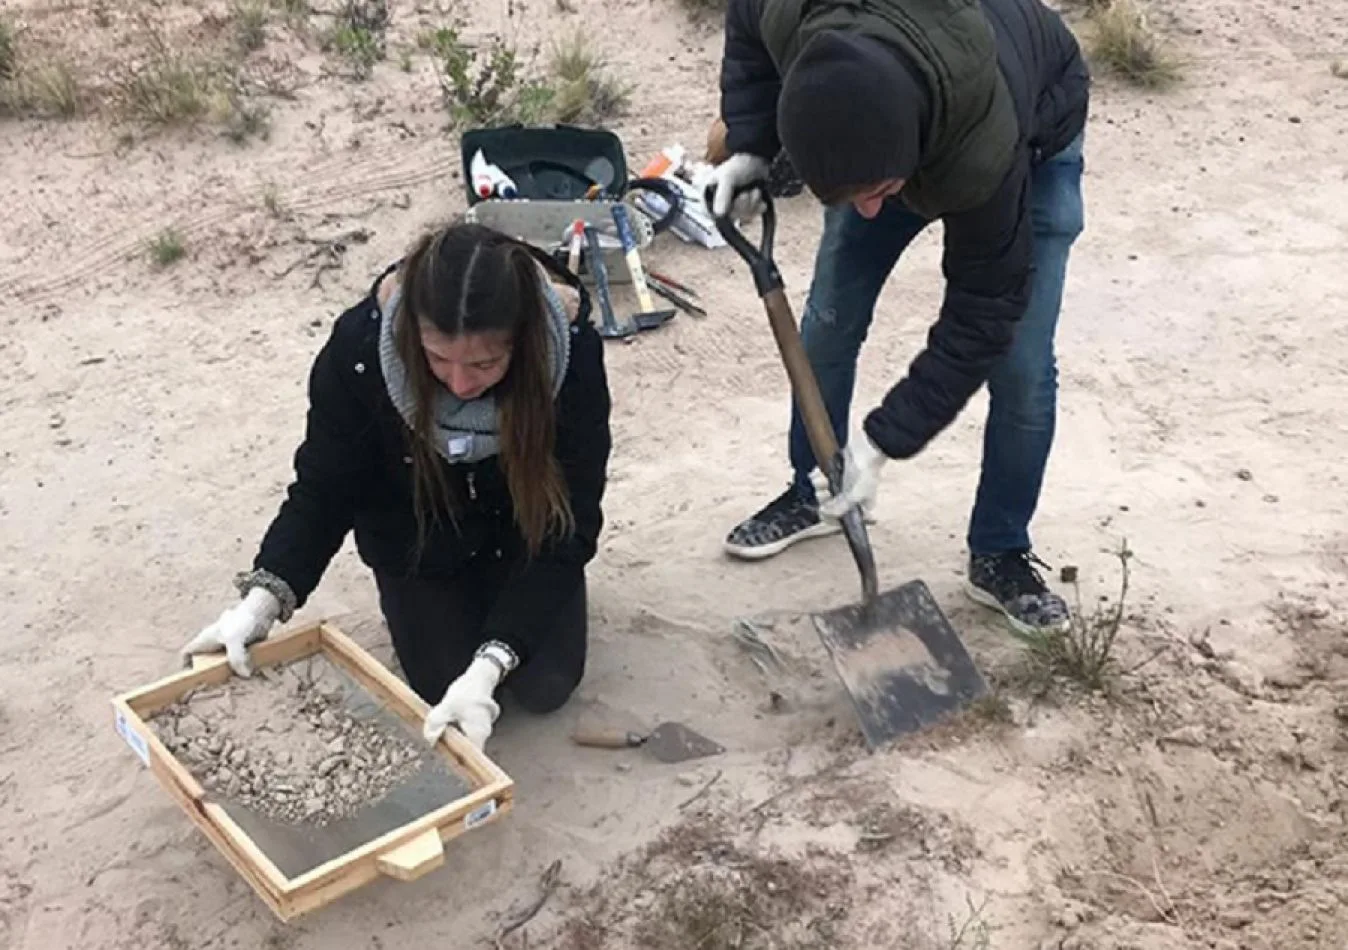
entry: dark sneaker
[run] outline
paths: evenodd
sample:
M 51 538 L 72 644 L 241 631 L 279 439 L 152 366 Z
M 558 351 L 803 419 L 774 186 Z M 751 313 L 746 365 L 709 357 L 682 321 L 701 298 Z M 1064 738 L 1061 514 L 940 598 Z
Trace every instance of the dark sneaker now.
M 821 517 L 816 499 L 794 484 L 786 491 L 748 519 L 736 526 L 725 539 L 724 547 L 728 554 L 745 559 L 760 559 L 776 555 L 798 541 L 840 532 L 841 526 L 839 522 Z
M 1028 552 L 1009 552 L 999 555 L 981 555 L 972 557 L 969 564 L 966 591 L 973 600 L 1003 613 L 1012 627 L 1022 634 L 1031 635 L 1062 631 L 1069 625 L 1070 615 L 1066 602 L 1048 588 L 1034 565 L 1048 566 Z

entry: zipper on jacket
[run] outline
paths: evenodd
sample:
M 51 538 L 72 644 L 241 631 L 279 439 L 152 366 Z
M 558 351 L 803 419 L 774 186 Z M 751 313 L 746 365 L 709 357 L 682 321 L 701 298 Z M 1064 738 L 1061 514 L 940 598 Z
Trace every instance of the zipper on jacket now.
M 477 499 L 477 495 L 475 487 L 475 472 L 471 471 L 467 471 L 466 480 L 470 499 L 476 501 Z

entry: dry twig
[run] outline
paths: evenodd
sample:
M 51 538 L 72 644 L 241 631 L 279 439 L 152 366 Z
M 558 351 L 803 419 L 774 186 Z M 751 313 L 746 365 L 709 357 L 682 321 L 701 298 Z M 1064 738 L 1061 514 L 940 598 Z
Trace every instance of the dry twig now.
M 551 863 L 543 873 L 540 880 L 540 894 L 534 902 L 501 927 L 494 939 L 496 950 L 504 950 L 503 941 L 508 935 L 526 925 L 539 913 L 558 885 L 562 861 L 558 859 Z

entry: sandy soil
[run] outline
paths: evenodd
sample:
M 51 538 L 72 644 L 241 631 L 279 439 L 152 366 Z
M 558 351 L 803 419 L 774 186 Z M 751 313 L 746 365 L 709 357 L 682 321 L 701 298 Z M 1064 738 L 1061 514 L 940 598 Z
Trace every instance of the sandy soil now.
M 312 917 L 281 927 L 144 770 L 112 729 L 108 697 L 176 669 L 179 645 L 217 615 L 280 498 L 303 419 L 305 373 L 333 318 L 425 224 L 463 205 L 457 151 L 425 59 L 381 62 L 368 83 L 323 74 L 323 55 L 271 29 L 262 56 L 301 80 L 293 99 L 275 100 L 270 141 L 236 146 L 208 129 L 127 139 L 105 120 L 0 124 L 0 398 L 5 418 L 0 473 L 0 945 L 22 949 L 480 946 L 534 902 L 540 873 L 560 858 L 560 883 L 538 916 L 506 938 L 509 946 L 661 946 L 659 890 L 683 893 L 709 864 L 747 879 L 765 901 L 740 915 L 789 914 L 793 946 L 1060 948 L 1064 950 L 1328 950 L 1348 943 L 1345 706 L 1348 696 L 1348 534 L 1342 462 L 1345 452 L 1348 85 L 1329 66 L 1348 50 L 1348 12 L 1341 5 L 1250 0 L 1174 0 L 1162 20 L 1190 61 L 1182 88 L 1150 96 L 1101 80 L 1088 133 L 1087 230 L 1074 255 L 1061 329 L 1062 417 L 1035 538 L 1050 564 L 1079 564 L 1086 599 L 1116 592 L 1114 549 L 1125 536 L 1137 557 L 1113 696 L 1028 692 L 1012 674 L 1018 646 L 959 594 L 963 533 L 976 475 L 983 397 L 921 458 L 886 472 L 871 533 L 885 585 L 926 578 L 1006 700 L 1005 715 L 960 723 L 868 756 L 817 640 L 785 639 L 801 671 L 774 712 L 765 680 L 731 636 L 734 618 L 831 607 L 856 597 L 855 573 L 841 538 L 818 542 L 763 565 L 727 563 L 719 549 L 725 531 L 783 485 L 787 385 L 747 272 L 730 250 L 710 254 L 662 236 L 649 262 L 701 289 L 711 312 L 609 350 L 616 436 L 606 534 L 593 573 L 593 658 L 578 701 L 547 720 L 506 710 L 489 750 L 519 784 L 516 812 L 455 844 L 446 867 L 413 884 L 377 883 Z M 635 88 L 632 113 L 617 124 L 633 165 L 674 141 L 699 149 L 715 107 L 719 34 L 670 2 L 472 3 L 472 29 L 532 39 L 581 23 Z M 872 404 L 914 353 L 939 300 L 939 232 L 922 238 L 889 286 L 862 362 L 859 405 Z M 724 756 L 679 768 L 633 754 L 574 748 L 567 737 L 586 700 L 600 700 L 646 723 L 679 717 L 727 746 Z M 7 1 L 38 43 L 74 51 L 91 75 L 121 54 L 122 7 L 101 27 L 95 4 Z M 391 663 L 371 584 L 348 546 L 297 623 L 326 615 Z M 820 216 L 805 198 L 783 204 L 779 259 L 797 308 L 805 292 Z M 149 266 L 142 245 L 171 223 L 185 236 L 188 257 L 163 271 Z M 390 42 L 406 44 L 435 13 L 396 2 Z M 344 248 L 279 275 L 325 240 L 355 232 Z M 796 897 L 783 912 L 769 898 L 782 886 Z M 195 2 L 172 14 L 193 28 Z

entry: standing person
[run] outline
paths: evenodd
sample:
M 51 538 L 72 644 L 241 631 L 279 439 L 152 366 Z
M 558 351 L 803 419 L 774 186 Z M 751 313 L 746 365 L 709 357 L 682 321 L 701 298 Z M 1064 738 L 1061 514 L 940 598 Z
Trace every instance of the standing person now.
M 362 560 L 372 569 L 396 655 L 412 688 L 432 707 L 424 723 L 425 737 L 433 743 L 451 723 L 481 749 L 500 714 L 495 692 L 502 683 L 522 708 L 540 714 L 562 707 L 583 676 L 587 643 L 586 566 L 596 552 L 610 449 L 610 402 L 601 339 L 589 321 L 589 301 L 577 280 L 543 253 L 483 226 L 456 224 L 422 236 L 404 259 L 384 272 L 364 299 L 339 317 L 311 369 L 306 434 L 295 456 L 295 479 L 259 547 L 252 570 L 236 580 L 243 598 L 186 645 L 185 654 L 224 649 L 236 673 L 251 675 L 246 648 L 305 603 L 350 530 Z M 574 287 L 571 308 L 544 274 L 544 267 Z
M 839 531 L 837 519 L 855 504 L 870 506 L 884 462 L 912 458 L 952 422 L 981 384 L 990 387 L 981 474 L 968 531 L 967 590 L 976 600 L 999 610 L 1021 631 L 1061 627 L 1069 617 L 1065 602 L 1049 589 L 1035 567 L 1028 528 L 1038 500 L 1055 428 L 1057 376 L 1054 343 L 1069 251 L 1082 226 L 1082 140 L 1088 107 L 1089 79 L 1077 42 L 1058 14 L 1035 0 L 729 0 L 721 85 L 728 157 L 714 172 L 713 212 L 750 218 L 759 208 L 753 192 L 736 192 L 763 179 L 780 145 L 811 192 L 825 205 L 824 228 L 800 331 L 838 439 L 846 447 L 841 495 L 819 504 L 809 475 L 816 464 L 797 407 L 793 409 L 788 451 L 794 477 L 786 491 L 729 532 L 727 552 L 742 558 L 768 558 L 800 540 Z M 846 436 L 859 350 L 871 323 L 878 294 L 905 248 L 926 225 L 939 218 L 944 226 L 944 301 L 921 351 L 850 441 Z

